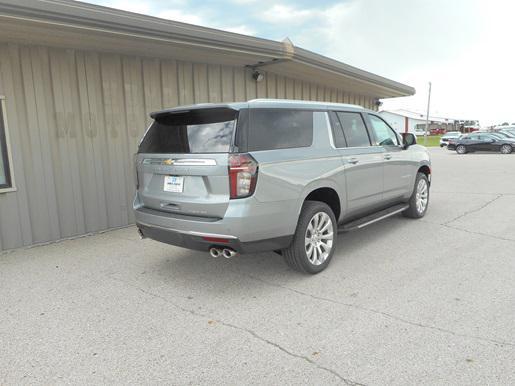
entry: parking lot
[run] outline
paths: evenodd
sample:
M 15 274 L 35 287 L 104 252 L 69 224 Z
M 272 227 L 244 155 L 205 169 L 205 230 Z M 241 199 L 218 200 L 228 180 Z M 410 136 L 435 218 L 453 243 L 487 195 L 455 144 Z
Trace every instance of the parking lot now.
M 304 276 L 288 269 L 280 256 L 273 253 L 241 256 L 230 260 L 209 258 L 208 254 L 181 249 L 148 240 L 140 240 L 134 227 L 52 244 L 0 254 L 0 384 L 40 383 L 45 384 L 65 383 L 286 384 L 515 384 L 515 155 L 473 154 L 461 155 L 433 147 L 433 181 L 429 211 L 425 218 L 419 221 L 395 217 L 352 233 L 340 234 L 334 259 L 327 270 L 316 276 Z

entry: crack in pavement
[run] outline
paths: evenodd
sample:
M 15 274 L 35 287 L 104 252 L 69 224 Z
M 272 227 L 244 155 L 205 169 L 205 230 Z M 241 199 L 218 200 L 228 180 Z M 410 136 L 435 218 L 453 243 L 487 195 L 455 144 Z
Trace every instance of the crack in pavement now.
M 233 272 L 261 282 L 268 285 L 276 287 L 318 300 L 319 300 L 368 312 L 384 316 L 388 318 L 396 320 L 400 322 L 414 326 L 433 330 L 452 335 L 465 338 L 474 339 L 502 346 L 511 346 L 515 347 L 515 343 L 487 338 L 479 336 L 460 333 L 454 331 L 431 325 L 427 325 L 422 323 L 413 321 L 382 311 L 350 303 L 341 302 L 333 299 L 310 294 L 293 288 L 270 282 L 249 274 L 232 271 Z
M 425 219 L 421 219 L 418 221 L 438 226 L 442 226 L 451 229 L 460 231 L 471 234 L 478 235 L 504 241 L 515 242 L 515 239 L 494 235 L 476 231 L 469 230 L 452 225 L 450 225 L 447 223 L 441 223 L 430 221 Z
M 488 195 L 490 196 L 499 194 L 503 196 L 515 196 L 515 193 L 503 193 L 483 192 L 476 192 L 456 191 L 439 191 L 431 190 L 432 195 L 433 194 L 450 194 L 455 195 L 453 194 L 473 195 Z
M 484 204 L 477 208 L 469 210 L 454 218 L 441 224 L 445 226 L 466 216 L 470 214 L 475 213 L 480 211 L 499 199 L 499 198 L 503 197 L 503 194 L 497 194 L 496 197 L 488 201 Z
M 258 334 L 253 330 L 243 327 L 211 317 L 210 316 L 187 308 L 177 304 L 165 297 L 154 293 L 134 284 L 108 274 L 106 275 L 109 279 L 117 281 L 136 289 L 143 293 L 158 299 L 162 300 L 176 308 L 193 316 L 205 318 L 215 321 L 221 325 L 247 333 L 260 341 L 272 346 L 286 354 L 294 358 L 300 359 L 305 361 L 319 369 L 327 372 L 338 378 L 343 383 L 350 386 L 365 386 L 365 384 L 354 381 L 344 377 L 335 370 L 321 365 L 309 357 L 295 353 L 285 348 L 279 344 L 268 339 Z
M 437 224 L 448 228 L 472 234 L 479 235 L 492 238 L 495 239 L 505 241 L 515 242 L 515 239 L 508 238 L 500 236 L 493 235 L 481 232 L 480 232 L 469 230 L 455 226 L 445 223 L 443 224 Z

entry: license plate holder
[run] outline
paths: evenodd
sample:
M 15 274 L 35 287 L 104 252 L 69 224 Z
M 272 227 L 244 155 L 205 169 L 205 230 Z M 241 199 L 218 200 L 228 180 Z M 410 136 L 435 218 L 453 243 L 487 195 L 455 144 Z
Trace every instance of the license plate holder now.
M 184 177 L 182 176 L 172 176 L 168 175 L 164 177 L 164 188 L 163 186 L 164 191 L 169 192 L 178 193 L 182 193 L 184 188 Z

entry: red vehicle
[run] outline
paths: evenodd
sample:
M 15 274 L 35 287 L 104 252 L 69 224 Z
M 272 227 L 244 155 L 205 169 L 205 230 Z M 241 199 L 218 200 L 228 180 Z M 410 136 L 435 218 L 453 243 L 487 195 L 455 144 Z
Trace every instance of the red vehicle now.
M 446 133 L 446 130 L 442 128 L 434 128 L 430 130 L 430 135 L 442 135 Z

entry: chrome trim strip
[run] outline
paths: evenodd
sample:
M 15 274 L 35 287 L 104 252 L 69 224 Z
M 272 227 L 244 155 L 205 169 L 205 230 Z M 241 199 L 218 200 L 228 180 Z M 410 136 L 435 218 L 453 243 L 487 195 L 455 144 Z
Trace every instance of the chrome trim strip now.
M 206 233 L 191 231 L 186 231 L 168 228 L 156 225 L 146 223 L 141 221 L 137 221 L 136 225 L 140 224 L 147 227 L 160 229 L 166 231 L 173 232 L 190 235 L 193 236 L 223 238 L 237 240 L 238 238 L 234 236 L 230 235 L 226 235 L 216 234 Z
M 216 166 L 217 164 L 216 159 L 183 159 L 161 158 L 146 158 L 141 162 L 146 165 L 154 165 L 175 166 Z M 164 161 L 170 160 L 173 162 L 169 165 Z

